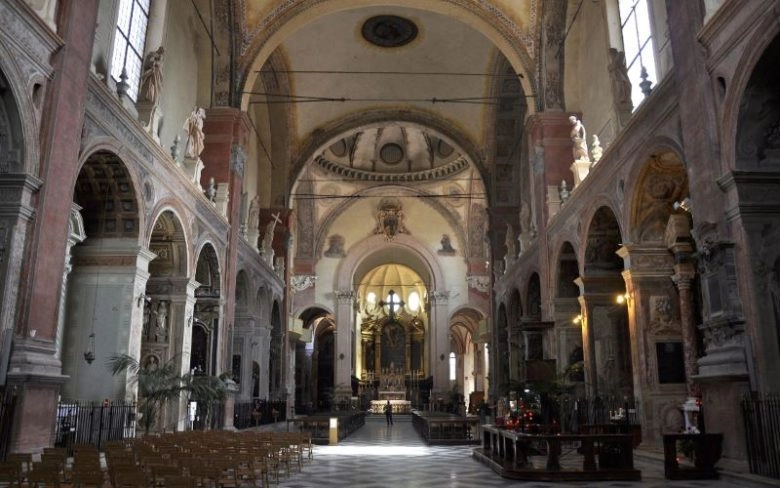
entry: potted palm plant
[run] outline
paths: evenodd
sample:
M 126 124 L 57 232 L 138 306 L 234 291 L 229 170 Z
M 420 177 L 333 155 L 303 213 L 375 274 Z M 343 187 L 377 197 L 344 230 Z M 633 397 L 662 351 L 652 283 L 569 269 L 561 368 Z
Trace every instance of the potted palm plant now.
M 202 401 L 216 400 L 225 396 L 225 386 L 222 380 L 214 376 L 194 375 L 190 373 L 180 374 L 177 370 L 178 366 L 175 357 L 162 364 L 148 362 L 142 365 L 137 359 L 125 354 L 113 355 L 106 363 L 114 376 L 126 372 L 130 373 L 131 377 L 130 381 L 135 382 L 138 386 L 138 406 L 140 417 L 140 422 L 145 434 L 149 433 L 159 414 L 169 401 L 179 399 L 183 393 Z

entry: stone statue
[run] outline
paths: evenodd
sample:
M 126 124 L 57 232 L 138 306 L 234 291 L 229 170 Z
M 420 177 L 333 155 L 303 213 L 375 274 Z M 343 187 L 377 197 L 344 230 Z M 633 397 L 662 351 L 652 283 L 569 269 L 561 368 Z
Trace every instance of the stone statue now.
M 207 189 L 205 190 L 205 194 L 208 200 L 214 203 L 216 199 L 216 192 L 217 192 L 216 188 L 215 177 L 210 177 Z
M 614 48 L 609 48 L 609 58 L 608 69 L 611 80 L 614 102 L 619 121 L 621 126 L 625 126 L 630 118 L 633 110 L 633 104 L 631 96 L 632 92 L 632 84 L 628 75 L 624 52 L 618 50 Z
M 156 107 L 159 103 L 163 80 L 162 73 L 163 60 L 165 49 L 161 45 L 156 51 L 152 51 L 147 54 L 144 61 L 143 70 L 141 78 L 141 87 L 140 91 L 142 98 L 150 102 Z
M 157 309 L 155 313 L 156 317 L 155 330 L 155 338 L 157 342 L 163 342 L 167 337 L 167 326 L 168 304 L 166 300 L 161 300 L 158 305 Z
M 199 159 L 200 155 L 204 148 L 203 120 L 205 119 L 205 110 L 202 108 L 195 107 L 190 115 L 185 122 L 184 127 L 188 134 L 185 153 L 185 158 L 195 159 Z
M 521 234 L 525 234 L 531 231 L 531 214 L 530 207 L 526 201 L 522 201 L 520 211 L 520 230 Z
M 568 199 L 570 195 L 570 193 L 568 189 L 567 184 L 565 180 L 562 180 L 559 190 L 559 196 L 562 204 L 565 203 Z
M 259 195 L 256 195 L 251 201 L 249 205 L 248 215 L 247 222 L 247 231 L 259 230 L 260 199 Z
M 588 150 L 586 140 L 586 131 L 580 120 L 575 115 L 568 117 L 572 127 L 570 134 L 570 137 L 573 143 L 573 155 L 575 161 L 580 160 L 589 161 Z
M 150 303 L 149 301 L 144 300 L 143 319 L 143 323 L 142 336 L 144 340 L 148 340 L 150 332 L 150 322 L 152 313 Z
M 598 136 L 594 134 L 592 137 L 592 141 L 591 152 L 594 164 L 596 163 L 601 159 L 603 152 Z
M 272 216 L 272 220 L 267 224 L 263 238 L 261 251 L 269 264 L 273 265 L 274 252 L 273 247 L 273 241 L 276 223 L 282 222 L 278 213 Z

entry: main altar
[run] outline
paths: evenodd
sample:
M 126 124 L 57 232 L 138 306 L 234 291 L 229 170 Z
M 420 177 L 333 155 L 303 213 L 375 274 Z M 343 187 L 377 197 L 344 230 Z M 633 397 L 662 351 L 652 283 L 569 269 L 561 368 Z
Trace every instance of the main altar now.
M 366 374 L 370 382 L 374 384 L 378 383 L 377 399 L 371 401 L 370 413 L 383 414 L 386 405 L 389 400 L 393 413 L 404 414 L 411 413 L 412 403 L 407 397 L 406 380 L 408 376 L 411 383 L 417 383 L 418 372 L 413 372 L 409 374 L 405 373 L 399 368 L 386 368 L 381 370 L 378 376 L 378 381 L 374 380 L 375 375 L 371 371 Z

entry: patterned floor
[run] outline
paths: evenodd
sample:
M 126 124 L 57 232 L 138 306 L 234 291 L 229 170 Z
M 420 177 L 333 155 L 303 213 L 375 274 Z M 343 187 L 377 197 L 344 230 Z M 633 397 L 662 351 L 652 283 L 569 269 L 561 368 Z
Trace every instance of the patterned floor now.
M 281 482 L 279 486 L 289 488 L 317 488 L 340 487 L 381 488 L 450 487 L 455 488 L 525 486 L 529 488 L 606 487 L 645 487 L 716 488 L 746 485 L 723 480 L 713 481 L 681 481 L 671 482 L 663 478 L 663 469 L 660 463 L 635 458 L 635 466 L 642 471 L 642 482 L 590 482 L 568 483 L 522 482 L 503 479 L 488 468 L 470 457 L 473 447 L 447 447 L 427 446 L 415 432 L 408 417 L 396 416 L 395 426 L 387 427 L 383 417 L 368 417 L 364 427 L 336 446 L 316 446 L 313 462 L 304 465 L 304 470 Z

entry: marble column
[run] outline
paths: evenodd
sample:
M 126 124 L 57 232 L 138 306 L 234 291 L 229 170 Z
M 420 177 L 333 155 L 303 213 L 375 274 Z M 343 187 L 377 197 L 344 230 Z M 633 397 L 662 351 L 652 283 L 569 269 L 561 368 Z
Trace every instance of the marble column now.
M 677 287 L 679 294 L 680 312 L 682 327 L 686 381 L 689 397 L 700 397 L 701 394 L 697 384 L 695 382 L 695 378 L 698 374 L 696 329 L 696 325 L 694 321 L 693 304 L 693 299 L 691 290 L 692 284 L 695 274 L 692 269 L 690 271 L 679 269 L 681 268 L 688 267 L 684 265 L 675 265 L 675 274 L 671 277 Z
M 433 395 L 445 398 L 450 390 L 449 371 L 449 355 L 450 351 L 449 330 L 449 292 L 444 290 L 435 290 L 430 293 L 431 310 L 430 350 L 431 374 L 433 378 Z

